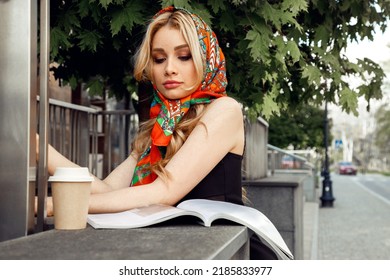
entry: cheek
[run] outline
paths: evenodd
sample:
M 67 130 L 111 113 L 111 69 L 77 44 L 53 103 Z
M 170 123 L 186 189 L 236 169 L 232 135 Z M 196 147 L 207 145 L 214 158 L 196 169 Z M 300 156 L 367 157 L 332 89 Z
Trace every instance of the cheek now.
M 159 72 L 157 68 L 158 67 L 152 66 L 151 69 L 150 74 L 151 72 L 151 78 L 153 82 L 156 82 L 156 79 L 160 78 L 159 77 Z
M 190 70 L 189 73 L 194 81 L 198 79 L 198 77 L 196 69 L 194 65 L 193 65 Z

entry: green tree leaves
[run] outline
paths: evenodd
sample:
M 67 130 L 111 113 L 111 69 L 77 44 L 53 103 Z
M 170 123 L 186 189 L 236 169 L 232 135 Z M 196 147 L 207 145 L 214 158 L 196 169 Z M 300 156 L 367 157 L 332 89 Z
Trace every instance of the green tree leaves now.
M 314 84 L 318 86 L 319 86 L 321 82 L 322 74 L 320 70 L 316 67 L 311 65 L 307 65 L 306 67 L 302 69 L 302 78 L 307 78 L 309 84 Z
M 143 24 L 145 20 L 142 13 L 143 6 L 136 2 L 130 1 L 124 6 L 116 9 L 111 15 L 112 19 L 111 24 L 111 32 L 113 36 L 118 34 L 121 29 L 124 28 L 131 34 L 133 28 L 135 24 Z
M 51 56 L 56 58 L 59 54 L 59 49 L 61 48 L 65 50 L 69 49 L 72 45 L 73 44 L 69 41 L 68 36 L 62 29 L 58 27 L 55 27 L 51 29 L 51 36 L 50 34 L 51 40 Z M 55 62 L 61 63 L 64 59 L 58 58 Z
M 287 111 L 285 110 L 281 111 L 280 116 L 272 116 L 269 120 L 269 143 L 275 146 L 285 149 L 292 145 L 296 149 L 307 149 L 311 148 L 322 149 L 324 138 L 324 111 L 313 106 L 301 104 L 294 112 Z
M 356 93 L 354 93 L 351 89 L 347 88 L 344 88 L 339 92 L 340 96 L 340 103 L 341 107 L 345 110 L 349 110 L 353 112 L 356 116 L 358 114 L 357 110 L 358 100 Z
M 242 102 L 251 116 L 261 116 L 267 119 L 289 108 L 293 111 L 301 104 L 321 105 L 326 100 L 337 104 L 348 112 L 357 112 L 357 98 L 363 96 L 368 100 L 382 97 L 381 87 L 384 76 L 383 70 L 375 62 L 362 58 L 356 62 L 350 61 L 343 54 L 349 42 L 363 38 L 371 38 L 375 25 L 384 30 L 390 15 L 390 2 L 386 0 L 346 1 L 326 0 L 221 0 L 200 1 L 178 0 L 56 0 L 51 5 L 51 58 L 60 65 L 55 70 L 55 76 L 65 82 L 83 82 L 92 88 L 90 92 L 98 92 L 106 89 L 119 98 L 137 85 L 131 77 L 131 62 L 134 54 L 142 39 L 147 21 L 161 8 L 170 5 L 175 5 L 196 12 L 211 25 L 218 38 L 227 60 L 228 94 Z M 362 83 L 356 87 L 351 86 L 351 79 L 359 79 Z
M 249 41 L 248 47 L 250 50 L 250 54 L 253 61 L 261 61 L 267 65 L 269 65 L 271 61 L 270 54 L 269 56 L 269 51 L 268 40 L 265 39 L 266 37 L 259 32 L 254 30 L 249 30 L 246 35 L 245 39 Z
M 78 46 L 79 46 L 81 51 L 85 51 L 96 52 L 99 45 L 101 45 L 101 40 L 103 36 L 96 31 L 92 31 L 84 30 L 85 31 L 81 31 L 79 35 L 76 37 L 80 40 Z

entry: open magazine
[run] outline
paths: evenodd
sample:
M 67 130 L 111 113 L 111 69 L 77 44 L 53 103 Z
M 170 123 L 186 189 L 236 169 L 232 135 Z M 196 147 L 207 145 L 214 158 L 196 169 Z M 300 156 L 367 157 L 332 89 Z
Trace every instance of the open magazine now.
M 207 227 L 210 227 L 213 221 L 220 219 L 224 219 L 232 221 L 247 227 L 257 234 L 261 241 L 274 251 L 280 259 L 293 259 L 293 256 L 280 234 L 271 221 L 262 213 L 259 210 L 246 206 L 239 205 L 227 202 L 202 199 L 191 199 L 178 204 L 177 207 L 164 205 L 153 205 L 149 206 L 116 213 L 98 214 L 88 214 L 88 223 L 93 227 L 97 229 L 102 228 L 134 228 L 145 227 L 172 219 L 181 216 L 193 216 L 199 218 L 202 224 Z

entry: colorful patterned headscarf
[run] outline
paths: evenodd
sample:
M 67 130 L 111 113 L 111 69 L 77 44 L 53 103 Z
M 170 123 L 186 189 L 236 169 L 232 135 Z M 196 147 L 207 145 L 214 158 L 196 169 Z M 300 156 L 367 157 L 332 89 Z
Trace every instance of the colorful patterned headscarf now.
M 164 158 L 166 149 L 172 137 L 176 125 L 188 111 L 193 104 L 209 103 L 214 99 L 226 95 L 226 90 L 227 82 L 225 64 L 225 58 L 223 53 L 219 46 L 216 36 L 209 26 L 198 16 L 182 8 L 176 8 L 171 6 L 160 11 L 153 17 L 155 18 L 164 13 L 179 10 L 186 12 L 191 16 L 196 28 L 201 48 L 202 55 L 205 60 L 205 68 L 203 81 L 193 93 L 186 97 L 176 100 L 172 100 L 166 99 L 157 89 L 154 85 L 154 98 L 151 105 L 150 114 L 150 118 L 156 118 L 156 121 L 152 129 L 151 134 L 152 144 L 140 157 L 135 169 L 131 186 L 143 185 L 153 182 L 158 176 L 151 172 L 149 167 Z

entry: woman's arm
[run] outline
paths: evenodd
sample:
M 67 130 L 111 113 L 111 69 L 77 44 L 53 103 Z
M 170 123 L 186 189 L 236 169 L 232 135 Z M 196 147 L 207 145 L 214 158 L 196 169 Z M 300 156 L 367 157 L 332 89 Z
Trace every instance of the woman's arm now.
M 244 144 L 244 137 L 243 118 L 240 106 L 235 100 L 228 97 L 223 97 L 212 102 L 207 108 L 206 112 L 200 121 L 202 124 L 197 125 L 185 143 L 167 165 L 166 168 L 170 175 L 166 182 L 158 177 L 153 183 L 146 185 L 137 187 L 125 188 L 106 193 L 92 195 L 90 202 L 90 212 L 95 213 L 125 211 L 132 208 L 159 203 L 168 204 L 172 205 L 176 203 L 192 190 L 223 158 L 229 152 L 239 154 L 243 154 Z
M 132 177 L 137 160 L 136 161 L 136 156 L 132 154 L 106 177 L 103 181 L 91 174 L 96 179 L 92 182 L 91 193 L 99 193 L 111 191 L 122 188 L 129 187 L 132 179 Z M 48 171 L 50 175 L 53 175 L 57 167 L 80 167 L 78 165 L 68 159 L 60 153 L 54 148 L 50 145 L 48 145 Z
M 135 156 L 132 154 L 106 177 L 104 180 L 101 180 L 92 174 L 91 175 L 95 178 L 91 185 L 91 194 L 95 194 L 111 192 L 118 189 L 123 188 L 128 188 L 130 185 L 135 166 L 137 161 Z M 57 167 L 79 167 L 78 165 L 69 160 L 60 153 L 50 145 L 48 145 L 48 171 L 50 175 L 53 175 Z M 53 213 L 53 202 L 50 196 L 47 199 L 47 215 L 52 217 Z M 37 197 L 35 203 L 35 212 L 37 208 Z

